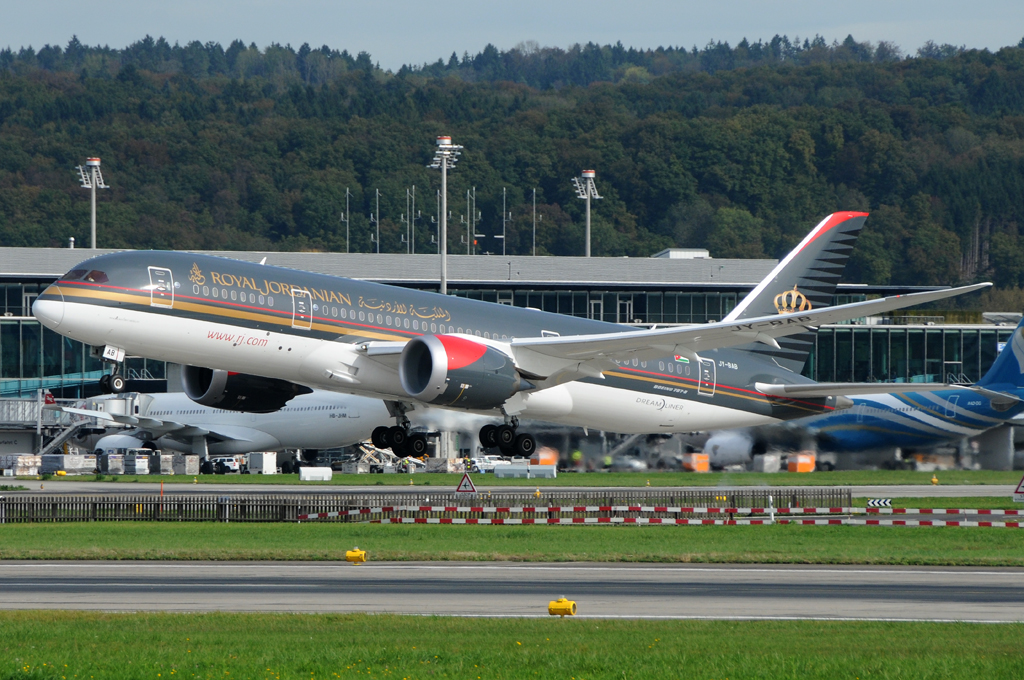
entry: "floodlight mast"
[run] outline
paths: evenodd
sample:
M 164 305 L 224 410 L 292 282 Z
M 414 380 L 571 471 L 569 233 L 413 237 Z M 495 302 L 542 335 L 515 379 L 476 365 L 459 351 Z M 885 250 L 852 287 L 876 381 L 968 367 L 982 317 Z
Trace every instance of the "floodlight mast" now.
M 437 147 L 432 163 L 426 167 L 441 170 L 441 200 L 439 230 L 440 276 L 440 293 L 447 295 L 447 236 L 446 232 L 447 222 L 447 169 L 454 168 L 463 146 L 451 144 L 451 136 L 438 136 L 437 141 Z
M 87 158 L 86 165 L 76 167 L 79 173 L 82 188 L 91 189 L 91 248 L 96 250 L 97 244 L 96 213 L 96 190 L 109 188 L 104 182 L 100 169 L 101 159 L 97 157 Z
M 346 207 L 340 218 L 339 222 L 344 223 L 346 227 L 346 253 L 350 252 L 350 229 L 349 225 L 350 215 L 349 211 L 350 191 L 348 187 L 346 187 Z
M 376 215 L 372 212 L 369 214 L 369 223 L 376 226 L 376 237 L 372 231 L 370 235 L 371 242 L 376 243 L 376 253 L 380 254 L 380 233 L 379 210 L 379 198 L 380 194 L 379 189 L 375 189 L 376 209 Z
M 596 174 L 594 170 L 584 170 L 580 177 L 574 177 L 572 181 L 576 189 L 578 197 L 586 201 L 585 253 L 585 257 L 591 257 L 591 198 L 598 199 L 603 198 L 598 194 L 594 180 Z

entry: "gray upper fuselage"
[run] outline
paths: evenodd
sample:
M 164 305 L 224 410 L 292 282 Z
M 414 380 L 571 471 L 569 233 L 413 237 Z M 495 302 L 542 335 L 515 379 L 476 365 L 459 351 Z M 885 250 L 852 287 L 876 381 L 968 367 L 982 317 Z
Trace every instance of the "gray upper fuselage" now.
M 41 298 L 108 306 L 124 306 L 156 314 L 205 319 L 217 323 L 344 342 L 375 340 L 401 341 L 422 334 L 463 333 L 501 341 L 527 337 L 611 333 L 633 328 L 628 326 L 349 279 L 205 255 L 164 251 L 128 251 L 88 259 L 56 283 L 63 297 L 49 289 Z M 703 358 L 713 361 L 714 404 L 785 419 L 833 410 L 830 402 L 823 399 L 769 399 L 752 389 L 753 382 L 807 383 L 812 381 L 779 366 L 768 356 L 739 349 L 723 349 L 708 351 Z M 654 387 L 659 383 L 675 386 L 674 398 L 697 399 L 698 367 L 669 355 L 660 361 L 621 361 L 617 370 L 606 372 L 601 384 L 662 396 Z M 154 277 L 173 278 L 173 300 L 160 291 Z

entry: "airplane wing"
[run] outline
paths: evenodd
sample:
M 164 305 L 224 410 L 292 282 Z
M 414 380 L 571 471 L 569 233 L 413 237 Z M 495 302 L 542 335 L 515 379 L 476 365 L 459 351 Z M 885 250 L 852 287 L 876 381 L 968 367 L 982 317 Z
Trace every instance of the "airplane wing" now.
M 968 386 L 955 385 L 940 383 L 820 383 L 794 384 L 777 384 L 756 382 L 754 386 L 757 391 L 765 395 L 794 398 L 814 398 L 834 396 L 849 396 L 898 393 L 925 392 L 953 389 L 973 389 Z
M 515 339 L 511 343 L 511 350 L 519 368 L 548 386 L 589 376 L 599 376 L 602 371 L 613 368 L 616 361 L 653 359 L 669 355 L 679 355 L 692 360 L 699 359 L 698 352 L 758 342 L 777 347 L 776 338 L 817 329 L 820 325 L 834 323 L 952 297 L 990 287 L 990 282 L 968 286 L 902 295 L 806 311 L 690 326 L 600 334 Z
M 204 436 L 210 434 L 209 430 L 172 421 L 166 421 L 143 416 L 132 416 L 117 414 L 113 414 L 101 411 L 68 407 L 57 407 L 52 409 L 71 414 L 89 417 L 112 424 L 119 424 L 143 429 L 152 433 L 154 438 L 173 433 L 177 435 L 190 437 L 195 436 Z

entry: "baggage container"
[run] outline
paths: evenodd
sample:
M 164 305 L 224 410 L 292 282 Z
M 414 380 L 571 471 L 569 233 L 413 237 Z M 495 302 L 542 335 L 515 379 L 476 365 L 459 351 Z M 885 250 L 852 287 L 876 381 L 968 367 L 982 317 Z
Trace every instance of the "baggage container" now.
M 254 452 L 249 454 L 248 459 L 247 468 L 250 474 L 257 474 L 272 475 L 277 473 L 277 452 Z
M 40 471 L 45 474 L 54 474 L 61 472 L 72 475 L 91 474 L 95 472 L 97 463 L 95 455 L 85 455 L 48 454 L 37 457 L 41 459 Z
M 683 470 L 693 472 L 710 472 L 709 454 L 703 453 L 689 453 L 682 456 L 682 464 Z
M 150 453 L 148 450 L 143 452 L 137 452 L 137 450 L 130 449 L 124 455 L 124 473 L 132 475 L 149 475 L 149 470 Z
M 99 472 L 103 474 L 118 475 L 124 474 L 125 469 L 124 458 L 124 454 L 114 453 L 106 453 L 99 456 Z
M 172 454 L 172 462 L 173 474 L 178 475 L 188 475 L 195 476 L 199 474 L 200 463 L 199 462 L 199 455 L 176 453 Z
M 461 473 L 466 472 L 465 467 L 465 462 L 461 459 L 433 458 L 428 458 L 426 461 L 426 472 L 431 473 Z
M 814 453 L 799 453 L 797 454 L 790 454 L 787 461 L 788 472 L 802 473 L 814 472 L 816 460 Z
M 778 473 L 781 469 L 781 457 L 777 454 L 758 454 L 753 457 L 753 471 L 764 473 Z
M 149 470 L 149 474 L 156 475 L 174 475 L 173 462 L 173 458 L 172 454 L 164 453 L 160 451 L 150 451 Z
M 299 474 L 299 481 L 331 481 L 333 474 L 331 467 L 301 467 Z

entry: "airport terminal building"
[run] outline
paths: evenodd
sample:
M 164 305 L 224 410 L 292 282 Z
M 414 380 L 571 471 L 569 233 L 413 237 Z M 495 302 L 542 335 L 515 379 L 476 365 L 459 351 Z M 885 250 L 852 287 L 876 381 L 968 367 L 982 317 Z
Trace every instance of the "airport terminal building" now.
M 717 259 L 700 250 L 671 249 L 650 258 L 606 258 L 449 255 L 449 294 L 487 301 L 624 324 L 651 325 L 706 323 L 723 318 L 776 264 L 775 260 Z M 1012 334 L 1015 321 L 948 325 L 942 316 L 899 316 L 868 324 L 866 319 L 821 328 L 804 374 L 819 381 L 974 382 L 992 365 L 999 348 Z M 85 346 L 42 327 L 31 315 L 31 303 L 47 285 L 87 258 L 115 250 L 0 248 L 0 398 L 34 398 L 40 389 L 49 389 L 56 397 L 73 398 L 96 395 L 103 365 Z M 438 257 L 433 255 L 266 252 L 206 252 L 215 255 L 322 273 L 426 290 L 438 290 Z M 166 391 L 169 373 L 164 363 L 130 356 L 125 365 L 130 390 Z M 866 299 L 868 295 L 911 292 L 919 288 L 840 284 L 836 304 Z

